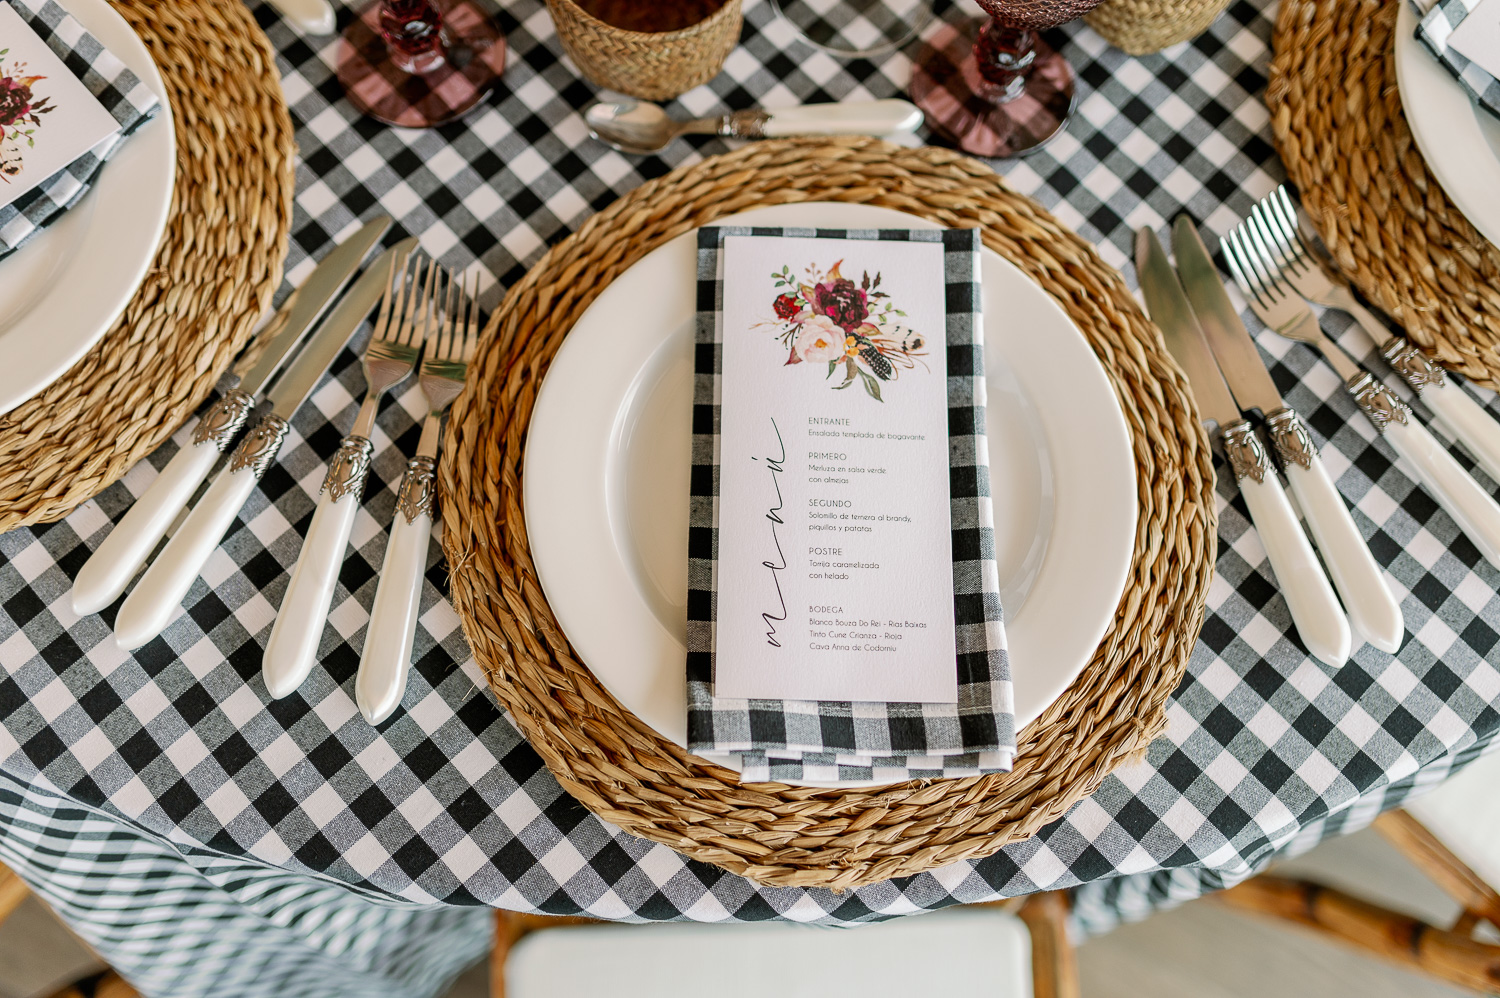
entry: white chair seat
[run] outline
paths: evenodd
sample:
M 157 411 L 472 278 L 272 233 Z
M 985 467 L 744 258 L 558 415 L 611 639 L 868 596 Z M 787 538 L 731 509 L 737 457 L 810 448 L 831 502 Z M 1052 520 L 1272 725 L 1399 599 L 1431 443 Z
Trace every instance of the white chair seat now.
M 1405 809 L 1457 857 L 1493 888 L 1500 890 L 1500 753 L 1492 753 L 1476 761 L 1429 793 L 1404 805 Z
M 919 916 L 853 929 L 831 929 L 780 922 L 720 925 L 678 923 L 630 926 L 583 926 L 530 933 L 519 942 L 505 965 L 507 998 L 850 998 L 878 995 L 960 995 L 966 998 L 1031 998 L 1030 935 L 1022 920 L 994 909 L 970 908 Z

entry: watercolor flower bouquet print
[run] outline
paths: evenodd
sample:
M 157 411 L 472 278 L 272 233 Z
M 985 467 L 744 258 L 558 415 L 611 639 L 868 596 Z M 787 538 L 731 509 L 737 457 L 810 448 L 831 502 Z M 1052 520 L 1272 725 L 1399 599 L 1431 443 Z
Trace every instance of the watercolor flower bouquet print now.
M 902 324 L 907 316 L 880 287 L 882 274 L 864 271 L 858 284 L 841 274 L 842 259 L 823 272 L 810 264 L 799 279 L 787 265 L 771 275 L 775 289 L 781 289 L 773 302 L 777 340 L 789 351 L 786 365 L 827 363 L 826 380 L 842 367 L 845 378 L 833 390 L 847 389 L 858 379 L 871 398 L 882 402 L 881 383 L 895 381 L 901 370 L 923 366 L 925 337 Z
M 0 49 L 0 181 L 8 184 L 24 170 L 25 151 L 35 146 L 35 133 L 42 123 L 41 116 L 54 110 L 50 97 L 36 95 L 33 85 L 47 78 L 43 75 L 28 74 L 26 61 L 8 60 L 11 48 Z

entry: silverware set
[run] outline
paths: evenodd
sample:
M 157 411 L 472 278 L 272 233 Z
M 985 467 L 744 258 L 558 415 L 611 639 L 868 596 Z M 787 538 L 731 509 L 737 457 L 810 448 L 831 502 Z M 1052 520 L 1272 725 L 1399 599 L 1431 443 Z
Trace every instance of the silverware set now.
M 1348 659 L 1354 634 L 1385 651 L 1396 651 L 1405 629 L 1400 609 L 1323 463 L 1300 416 L 1282 401 L 1194 226 L 1183 216 L 1173 226 L 1174 269 L 1154 234 L 1144 229 L 1137 234 L 1136 261 L 1147 308 L 1186 375 L 1206 420 L 1216 424 L 1231 469 L 1264 545 L 1298 632 L 1313 657 L 1336 667 Z M 1258 318 L 1278 334 L 1315 346 L 1340 375 L 1357 404 L 1486 558 L 1500 566 L 1500 506 L 1418 421 L 1408 405 L 1325 336 L 1309 302 L 1347 311 L 1368 331 L 1396 371 L 1492 476 L 1500 469 L 1500 425 L 1407 340 L 1393 335 L 1355 299 L 1348 286 L 1302 237 L 1297 212 L 1284 188 L 1278 188 L 1219 243 L 1227 268 Z M 1277 464 L 1306 523 L 1306 534 L 1281 485 Z M 1269 448 L 1244 414 L 1259 412 Z
M 116 644 L 127 651 L 151 641 L 182 612 L 182 602 L 244 506 L 255 485 L 278 456 L 293 414 L 306 401 L 331 363 L 378 304 L 374 330 L 362 359 L 367 391 L 352 428 L 329 463 L 315 511 L 265 651 L 262 670 L 273 699 L 293 693 L 313 667 L 373 454 L 372 436 L 379 399 L 421 367 L 421 386 L 430 406 L 415 456 L 408 462 L 359 671 L 357 690 L 362 713 L 376 724 L 399 705 L 405 686 L 432 523 L 436 458 L 443 413 L 460 391 L 479 336 L 478 275 L 463 283 L 429 259 L 414 254 L 418 240 L 410 238 L 383 252 L 318 325 L 317 321 L 391 223 L 381 217 L 331 252 L 261 330 L 262 351 L 239 361 L 220 385 L 220 398 L 197 423 L 191 444 L 179 451 L 81 569 L 71 595 L 77 613 L 98 613 L 130 588 L 115 620 Z

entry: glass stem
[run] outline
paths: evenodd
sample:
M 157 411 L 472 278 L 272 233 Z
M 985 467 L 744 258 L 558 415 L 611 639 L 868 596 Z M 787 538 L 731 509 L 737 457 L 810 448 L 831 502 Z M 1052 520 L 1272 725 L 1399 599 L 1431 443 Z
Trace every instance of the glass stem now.
M 444 65 L 445 60 L 442 47 L 442 16 L 431 0 L 383 0 L 380 16 L 381 31 L 390 49 L 392 61 L 407 73 L 423 73 L 430 72 Z
M 1035 33 L 1031 30 L 1014 26 L 996 16 L 981 29 L 974 51 L 980 75 L 999 92 L 992 98 L 1001 104 L 1013 101 L 1024 94 L 1028 75 L 1035 59 Z

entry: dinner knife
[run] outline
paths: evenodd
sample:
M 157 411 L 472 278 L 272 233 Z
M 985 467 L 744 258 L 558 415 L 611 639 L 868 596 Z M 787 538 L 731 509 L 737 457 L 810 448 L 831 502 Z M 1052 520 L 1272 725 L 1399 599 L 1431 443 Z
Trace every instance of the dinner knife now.
M 1351 636 L 1348 621 L 1281 487 L 1275 469 L 1253 428 L 1243 417 L 1227 385 L 1162 246 L 1152 231 L 1142 228 L 1137 234 L 1135 263 L 1150 316 L 1162 332 L 1168 349 L 1184 370 L 1203 417 L 1217 423 L 1230 467 L 1259 533 L 1297 630 L 1311 655 L 1330 665 L 1341 666 L 1350 654 Z
M 1382 651 L 1397 652 L 1405 629 L 1400 607 L 1326 469 L 1308 431 L 1296 410 L 1286 405 L 1264 365 L 1257 348 L 1225 290 L 1217 268 L 1191 219 L 1183 214 L 1173 223 L 1172 244 L 1182 288 L 1240 411 L 1259 408 L 1284 474 L 1356 632 Z
M 276 457 L 290 425 L 289 419 L 311 393 L 335 358 L 382 296 L 393 265 L 400 267 L 418 242 L 413 236 L 387 250 L 365 271 L 266 395 L 271 407 L 244 438 L 204 494 L 123 603 L 115 624 L 116 644 L 123 650 L 135 649 L 161 632 L 175 617 L 186 594 L 214 549 L 219 545 L 259 479 Z
M 241 358 L 219 382 L 220 398 L 199 418 L 189 445 L 179 450 L 82 567 L 71 589 L 73 609 L 80 616 L 99 612 L 119 597 L 210 471 L 221 453 L 227 452 L 250 415 L 257 396 L 301 344 L 306 334 L 392 223 L 389 216 L 379 216 L 327 254 L 304 283 L 289 296 L 261 334 L 267 344 L 257 358 L 251 353 Z

